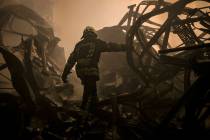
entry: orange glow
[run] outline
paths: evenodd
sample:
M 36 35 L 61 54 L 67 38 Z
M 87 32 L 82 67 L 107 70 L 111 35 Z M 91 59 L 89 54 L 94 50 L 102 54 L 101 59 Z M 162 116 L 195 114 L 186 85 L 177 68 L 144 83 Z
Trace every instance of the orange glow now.
M 70 52 L 73 48 L 75 44 L 80 38 L 84 27 L 88 25 L 90 25 L 96 28 L 96 29 L 100 29 L 104 27 L 116 25 L 121 19 L 128 10 L 127 7 L 128 5 L 135 4 L 139 2 L 139 0 L 86 0 L 78 0 L 74 1 L 70 0 L 60 0 L 55 2 L 54 15 L 54 28 L 55 26 L 56 35 L 60 36 L 62 40 L 60 43 L 60 46 L 65 47 L 66 52 L 66 56 L 68 56 Z
M 79 0 L 75 1 L 71 0 L 57 0 L 59 1 L 55 1 L 54 16 L 54 24 L 56 35 L 60 37 L 63 40 L 60 42 L 60 46 L 64 47 L 66 51 L 66 55 L 67 57 L 74 47 L 74 46 L 80 39 L 82 32 L 85 27 L 89 25 L 94 27 L 98 30 L 104 27 L 113 26 L 117 24 L 128 10 L 127 6 L 131 5 L 132 4 L 137 4 L 142 0 L 84 0 Z M 193 3 L 188 5 L 193 7 L 203 5 L 203 2 L 195 2 Z M 157 16 L 156 21 L 160 21 L 165 19 L 165 16 Z M 168 0 L 168 2 L 175 2 L 178 0 Z M 170 38 L 170 40 L 175 40 L 172 38 Z

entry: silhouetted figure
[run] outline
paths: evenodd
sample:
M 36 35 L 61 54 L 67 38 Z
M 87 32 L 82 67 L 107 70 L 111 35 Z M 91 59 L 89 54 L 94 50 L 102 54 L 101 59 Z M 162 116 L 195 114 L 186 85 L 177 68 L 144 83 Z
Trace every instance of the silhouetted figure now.
M 107 43 L 97 38 L 97 36 L 96 32 L 94 28 L 87 26 L 83 32 L 83 35 L 81 39 L 76 45 L 73 51 L 70 55 L 64 69 L 62 76 L 62 81 L 67 82 L 66 80 L 67 76 L 74 65 L 76 64 L 76 72 L 77 76 L 81 79 L 84 89 L 83 98 L 81 108 L 86 110 L 91 111 L 95 110 L 96 104 L 98 100 L 96 83 L 99 79 L 99 74 L 98 63 L 102 52 L 125 51 L 125 45 L 113 43 Z

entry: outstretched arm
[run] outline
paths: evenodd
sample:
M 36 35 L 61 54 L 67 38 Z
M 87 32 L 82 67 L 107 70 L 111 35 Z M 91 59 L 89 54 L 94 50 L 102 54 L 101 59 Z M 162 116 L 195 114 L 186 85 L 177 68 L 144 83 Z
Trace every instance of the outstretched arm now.
M 124 44 L 120 44 L 111 42 L 107 43 L 103 41 L 100 41 L 100 45 L 102 50 L 100 51 L 105 52 L 117 52 L 126 51 L 126 45 Z
M 74 50 L 72 53 L 71 53 L 68 59 L 63 72 L 62 75 L 62 79 L 64 82 L 68 82 L 66 81 L 67 75 L 68 75 L 75 64 L 77 59 L 76 60 L 77 56 L 77 51 L 76 46 Z

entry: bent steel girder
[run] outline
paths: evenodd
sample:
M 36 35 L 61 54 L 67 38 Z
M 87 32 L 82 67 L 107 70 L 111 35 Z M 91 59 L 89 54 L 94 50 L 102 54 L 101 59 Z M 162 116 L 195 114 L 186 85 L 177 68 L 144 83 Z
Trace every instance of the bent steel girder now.
M 140 14 L 140 15 L 127 33 L 126 43 L 128 47 L 127 50 L 127 59 L 128 63 L 131 67 L 139 76 L 143 83 L 146 88 L 149 87 L 155 90 L 150 94 L 156 95 L 156 89 L 160 88 L 160 84 L 166 85 L 169 81 L 175 84 L 174 79 L 180 79 L 180 83 L 185 87 L 178 93 L 183 93 L 185 89 L 189 87 L 190 82 L 189 82 L 191 74 L 190 75 L 191 70 L 185 67 L 187 66 L 184 58 L 190 58 L 193 52 L 186 51 L 179 53 L 175 53 L 171 55 L 175 56 L 173 59 L 172 65 L 173 63 L 177 66 L 163 64 L 160 61 L 160 56 L 157 52 L 156 47 L 160 50 L 171 48 L 184 47 L 195 45 L 204 44 L 208 43 L 209 37 L 209 23 L 210 18 L 209 16 L 209 12 L 204 12 L 200 9 L 204 8 L 190 8 L 186 6 L 196 0 L 192 0 L 184 1 L 181 0 L 177 2 L 172 4 L 169 3 L 165 4 L 160 4 L 150 12 L 146 13 L 144 8 L 145 14 Z M 144 23 L 151 23 L 150 19 L 164 13 L 168 13 L 166 20 L 159 26 L 152 24 L 148 25 Z M 169 39 L 172 34 L 176 34 L 181 41 L 181 44 L 177 45 L 170 44 Z M 171 86 L 173 87 L 164 93 L 158 93 L 162 97 L 153 102 L 149 102 L 149 104 L 153 104 L 162 98 L 164 94 L 175 93 L 171 91 L 175 89 L 174 85 Z M 196 30 L 200 30 L 201 32 L 199 35 Z M 180 57 L 183 59 L 178 59 L 175 57 Z M 145 95 L 145 91 L 140 93 Z M 157 1 L 152 4 L 157 4 Z M 143 100 L 139 98 L 140 102 Z M 147 9 L 150 6 L 146 6 Z M 198 24 L 203 26 L 197 26 Z M 171 60 L 169 60 L 169 64 Z M 144 3 L 147 4 L 147 2 Z
M 135 21 L 133 25 L 127 33 L 127 43 L 128 47 L 127 50 L 127 54 L 128 62 L 131 67 L 139 76 L 143 86 L 146 90 L 138 91 L 133 97 L 133 94 L 129 94 L 124 96 L 118 96 L 118 103 L 124 106 L 130 106 L 132 109 L 134 104 L 130 105 L 127 102 L 138 103 L 142 104 L 144 101 L 148 101 L 150 103 L 145 103 L 145 107 L 149 104 L 154 108 L 152 105 L 156 103 L 160 105 L 161 101 L 168 97 L 163 97 L 173 90 L 176 93 L 183 93 L 182 89 L 177 87 L 173 85 L 175 80 L 181 83 L 183 83 L 182 75 L 179 72 L 184 69 L 179 68 L 181 67 L 176 67 L 159 63 L 159 56 L 153 45 L 157 44 L 163 48 L 168 48 L 166 47 L 172 48 L 172 45 L 168 41 L 169 36 L 172 31 L 172 25 L 176 23 L 175 21 L 180 21 L 187 22 L 188 18 L 186 21 L 177 19 L 176 18 L 179 13 L 185 9 L 185 5 L 189 3 L 189 1 L 185 2 L 179 2 L 174 4 L 166 3 L 162 3 L 158 5 L 156 9 L 148 13 L 147 14 L 145 9 L 143 10 L 143 14 L 135 14 L 137 19 L 133 18 Z M 162 25 L 149 19 L 155 16 L 166 12 L 170 13 L 167 19 Z M 99 103 L 99 106 L 105 106 L 110 105 L 112 100 L 110 98 L 109 100 L 103 101 Z M 143 107 L 137 109 L 143 115 L 146 120 L 149 118 L 142 110 Z M 157 96 L 158 95 L 162 95 L 156 98 L 153 102 L 149 97 Z M 149 2 L 149 4 L 154 5 L 158 4 L 156 0 L 155 2 Z M 193 19 L 194 21 L 198 21 L 198 18 L 203 19 L 207 17 L 198 17 L 197 19 Z M 136 12 L 141 8 L 141 4 L 136 8 Z M 148 23 L 154 26 L 146 25 L 143 23 Z M 152 91 L 148 93 L 147 89 L 152 89 Z M 120 22 L 120 26 L 123 26 L 123 22 Z M 177 75 L 178 75 L 176 79 L 172 79 Z M 165 36 L 161 35 L 165 32 Z M 181 6 L 181 9 L 176 8 Z M 142 4 L 148 4 L 147 2 Z M 147 5 L 146 8 L 150 8 Z M 125 22 L 125 19 L 121 20 Z M 175 11 L 170 10 L 172 9 L 175 10 Z M 153 96 L 150 95 L 153 94 Z M 170 108 L 170 106 L 167 107 Z
M 151 2 L 144 1 L 139 4 L 140 5 L 144 4 L 144 5 L 148 4 L 133 25 L 128 32 L 126 41 L 128 46 L 127 55 L 127 59 L 129 64 L 133 70 L 137 72 L 146 85 L 148 85 L 148 81 L 151 81 L 151 73 L 145 73 L 146 65 L 151 68 L 153 63 L 158 63 L 159 59 L 157 52 L 153 46 L 155 45 L 159 47 L 159 49 L 166 49 L 172 47 L 169 41 L 170 33 L 176 34 L 183 43 L 179 46 L 174 47 L 187 46 L 204 43 L 207 39 L 202 38 L 207 35 L 208 36 L 209 14 L 210 13 L 205 13 L 200 9 L 194 9 L 186 7 L 186 5 L 196 0 L 192 0 L 182 1 L 181 0 L 172 4 L 161 1 L 149 1 Z M 154 24 L 149 24 L 153 26 L 149 27 L 145 27 L 144 23 L 151 23 L 150 19 L 156 16 L 160 15 L 166 13 L 168 14 L 167 18 L 162 25 L 158 26 L 154 26 Z M 194 29 L 193 26 L 197 22 L 204 23 L 205 26 L 201 26 L 204 28 L 202 33 L 200 35 L 196 35 L 195 27 Z M 145 10 L 151 5 L 155 5 L 155 8 L 151 12 L 144 14 Z M 138 64 L 134 64 L 136 63 L 134 59 L 134 53 L 138 59 Z M 180 15 L 186 16 L 187 17 L 181 20 Z M 143 60 L 146 58 L 150 58 L 150 62 Z M 137 9 L 142 8 L 138 6 Z

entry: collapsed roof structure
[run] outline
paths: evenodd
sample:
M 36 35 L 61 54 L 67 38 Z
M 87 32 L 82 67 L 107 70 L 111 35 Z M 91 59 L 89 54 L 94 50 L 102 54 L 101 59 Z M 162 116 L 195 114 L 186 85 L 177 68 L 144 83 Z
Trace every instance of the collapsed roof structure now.
M 65 61 L 64 56 L 64 49 L 56 45 L 59 41 L 59 38 L 55 37 L 54 34 L 52 27 L 41 17 L 33 11 L 30 9 L 24 6 L 20 5 L 10 5 L 2 8 L 1 9 L 1 25 L 0 23 L 1 35 L 0 37 L 2 49 L 6 50 L 11 53 L 16 55 L 19 59 L 21 62 L 26 63 L 27 56 L 32 62 L 29 63 L 33 63 L 36 71 L 37 71 L 43 67 L 42 64 L 46 64 L 45 68 L 46 66 L 55 76 L 59 77 L 56 79 L 59 79 L 60 73 L 64 64 L 58 63 L 60 62 L 59 58 L 64 60 L 61 61 Z M 15 46 L 9 46 L 4 44 L 8 44 L 8 41 L 6 42 L 4 41 L 5 35 L 6 37 L 5 33 L 14 34 L 20 37 L 16 39 L 13 38 L 13 41 L 19 43 L 19 45 Z M 45 40 L 44 39 L 49 42 L 49 45 L 47 46 L 37 45 L 37 44 Z M 16 31 L 15 27 L 19 26 L 13 26 L 16 24 L 16 25 L 20 24 L 23 25 L 18 27 L 23 30 L 23 31 Z M 40 41 L 36 44 L 34 40 L 40 36 L 43 40 L 38 40 Z M 1 68 L 1 71 L 7 67 L 3 64 Z M 24 66 L 28 69 L 30 69 L 32 64 L 27 64 L 31 66 Z M 28 26 L 28 29 L 24 31 L 23 26 L 27 28 Z M 57 59 L 55 56 L 54 58 L 54 56 L 56 50 Z M 40 82 L 40 86 L 44 86 L 44 82 L 42 85 Z M 38 46 L 33 47 L 34 45 L 34 43 Z M 44 47 L 46 47 L 47 48 L 45 50 Z M 10 40 L 9 40 L 10 43 L 12 41 Z M 25 50 L 28 49 L 28 51 Z
M 40 35 L 43 40 L 47 39 L 50 43 L 55 37 L 52 28 L 39 16 L 31 10 L 21 5 L 13 5 L 0 9 L 1 20 L 0 25 L 1 31 L 20 34 L 22 38 L 20 45 L 13 47 L 5 46 L 1 36 L 0 43 L 1 45 L 0 50 L 5 63 L 0 65 L 1 70 L 8 68 L 11 77 L 12 85 L 27 106 L 27 115 L 30 113 L 31 119 L 38 118 L 48 127 L 43 126 L 42 130 L 40 135 L 46 139 L 54 138 L 55 139 L 86 139 L 96 137 L 108 139 L 150 139 L 158 136 L 158 137 L 167 139 L 172 138 L 190 137 L 186 132 L 194 132 L 194 130 L 189 130 L 189 126 L 185 119 L 187 110 L 183 113 L 182 109 L 188 104 L 193 112 L 191 115 L 196 118 L 189 122 L 198 126 L 193 136 L 209 136 L 209 100 L 208 85 L 199 91 L 206 91 L 206 94 L 198 94 L 188 89 L 201 89 L 198 85 L 192 83 L 200 78 L 193 76 L 192 71 L 196 71 L 198 75 L 208 75 L 209 66 L 209 62 L 204 66 L 199 64 L 197 59 L 205 60 L 209 59 L 210 23 L 209 0 L 200 0 L 208 5 L 207 6 L 194 8 L 189 5 L 198 1 L 194 0 L 170 2 L 162 0 L 145 0 L 136 5 L 129 6 L 129 11 L 117 25 L 112 27 L 107 27 L 98 31 L 99 37 L 107 41 L 112 41 L 120 43 L 126 43 L 128 47 L 126 54 L 105 54 L 101 61 L 102 77 L 100 85 L 100 91 L 102 96 L 109 93 L 109 95 L 98 103 L 97 113 L 89 115 L 88 113 L 78 109 L 74 103 L 68 103 L 64 106 L 60 107 L 44 96 L 47 92 L 46 89 L 62 92 L 63 88 L 55 87 L 60 81 L 60 69 L 55 60 L 52 60 L 50 54 L 56 46 L 49 46 L 44 49 L 35 47 L 35 52 L 33 49 L 34 41 L 36 35 Z M 12 31 L 9 25 L 13 22 L 14 17 L 21 18 L 33 26 L 37 32 L 34 35 L 22 34 Z M 37 80 L 36 72 L 45 74 L 44 67 L 50 70 L 47 81 L 51 81 L 48 86 L 40 87 L 47 84 L 40 84 L 41 80 Z M 18 58 L 13 51 L 23 52 L 23 59 Z M 109 64 L 110 60 L 116 61 L 117 65 Z M 7 23 L 9 29 L 4 29 Z M 202 98 L 202 103 L 196 100 Z M 198 127 L 203 132 L 198 131 Z M 113 69 L 106 69 L 110 67 Z

